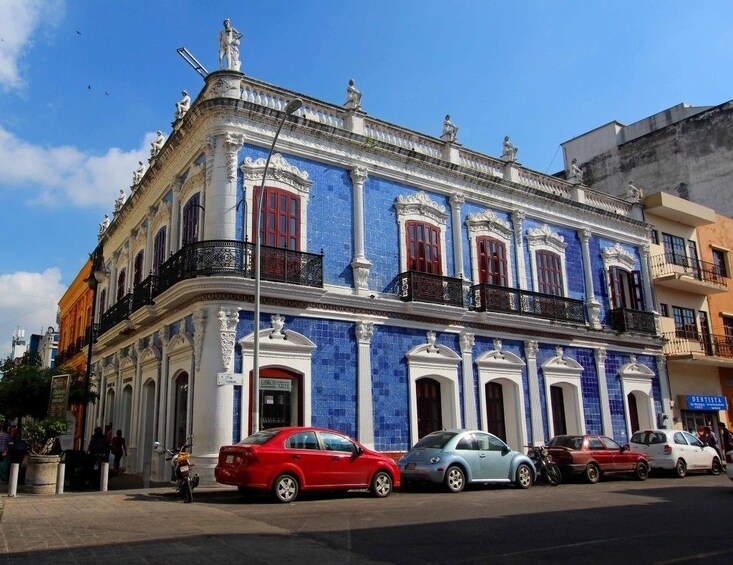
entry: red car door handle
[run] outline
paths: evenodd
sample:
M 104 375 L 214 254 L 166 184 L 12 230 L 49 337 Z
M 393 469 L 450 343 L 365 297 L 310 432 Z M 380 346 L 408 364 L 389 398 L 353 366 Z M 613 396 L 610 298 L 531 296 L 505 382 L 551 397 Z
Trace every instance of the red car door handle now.
M 300 460 L 301 456 L 299 455 L 292 455 L 292 459 L 295 460 Z
M 338 456 L 332 456 L 332 460 L 337 461 L 341 460 L 342 458 Z

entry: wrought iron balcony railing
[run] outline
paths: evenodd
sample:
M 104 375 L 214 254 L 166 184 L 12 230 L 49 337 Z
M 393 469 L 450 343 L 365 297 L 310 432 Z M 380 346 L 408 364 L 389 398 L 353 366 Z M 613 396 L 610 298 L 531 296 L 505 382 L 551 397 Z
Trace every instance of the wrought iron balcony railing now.
M 712 263 L 687 257 L 677 253 L 667 252 L 666 253 L 652 257 L 650 262 L 653 277 L 661 277 L 674 274 L 683 274 L 699 281 L 705 282 L 723 287 L 727 287 L 727 277 L 723 275 L 719 267 Z
M 669 355 L 690 355 L 695 354 L 733 359 L 733 336 L 709 334 L 705 335 L 698 332 L 680 330 L 676 332 L 665 334 L 665 338 L 668 340 L 664 347 L 664 352 Z
M 411 301 L 435 303 L 461 307 L 464 305 L 463 296 L 463 287 L 461 279 L 447 277 L 414 271 L 410 271 L 399 274 L 399 297 L 404 301 Z
M 580 300 L 482 283 L 471 287 L 471 308 L 476 311 L 497 312 L 526 315 L 548 319 L 581 323 L 585 323 L 584 303 Z
M 651 334 L 656 334 L 655 313 L 624 308 L 618 308 L 610 311 L 612 328 L 621 332 L 627 332 L 632 331 Z
M 128 293 L 105 312 L 101 316 L 99 324 L 99 334 L 102 334 L 124 320 L 128 319 L 130 314 L 132 311 L 132 293 Z

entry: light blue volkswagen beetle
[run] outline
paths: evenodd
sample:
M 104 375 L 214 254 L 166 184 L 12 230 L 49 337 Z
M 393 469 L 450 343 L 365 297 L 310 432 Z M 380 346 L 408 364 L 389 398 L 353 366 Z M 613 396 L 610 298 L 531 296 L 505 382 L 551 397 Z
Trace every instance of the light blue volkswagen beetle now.
M 411 482 L 424 482 L 443 483 L 448 491 L 456 493 L 462 491 L 467 484 L 490 483 L 502 483 L 513 484 L 522 489 L 527 489 L 534 483 L 536 472 L 534 465 L 529 457 L 510 448 L 501 440 L 492 434 L 478 430 L 451 429 L 433 432 L 422 438 L 398 463 L 404 484 Z

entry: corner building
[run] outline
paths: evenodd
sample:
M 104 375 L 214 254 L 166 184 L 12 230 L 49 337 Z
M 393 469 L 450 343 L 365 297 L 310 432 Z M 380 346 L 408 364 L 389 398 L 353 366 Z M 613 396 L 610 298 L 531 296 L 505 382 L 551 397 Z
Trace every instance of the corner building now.
M 113 421 L 115 428 L 130 429 L 128 471 L 166 478 L 165 463 L 151 453 L 154 439 L 173 446 L 193 434 L 193 459 L 203 480 L 212 480 L 219 447 L 246 437 L 252 428 L 253 331 L 260 335 L 260 426 L 315 425 L 338 429 L 383 452 L 403 453 L 423 435 L 440 428 L 475 427 L 494 432 L 518 450 L 559 433 L 604 433 L 623 443 L 636 428 L 656 425 L 671 409 L 648 273 L 648 225 L 641 220 L 641 204 L 590 191 L 587 187 L 523 168 L 514 158 L 497 159 L 464 148 L 451 135 L 444 141 L 371 118 L 366 113 L 302 96 L 304 107 L 286 121 L 266 176 L 263 213 L 259 222 L 252 215 L 270 146 L 285 104 L 297 94 L 229 70 L 207 74 L 205 87 L 172 132 L 99 240 L 109 273 L 98 294 L 99 330 L 93 353 L 93 376 L 101 395 L 87 427 Z M 254 232 L 262 227 L 262 317 L 254 327 Z

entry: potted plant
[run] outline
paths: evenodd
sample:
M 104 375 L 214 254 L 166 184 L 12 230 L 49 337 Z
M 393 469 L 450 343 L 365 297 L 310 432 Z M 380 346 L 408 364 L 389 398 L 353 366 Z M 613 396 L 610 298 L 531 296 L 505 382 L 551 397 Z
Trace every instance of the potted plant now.
M 30 449 L 26 474 L 26 480 L 25 491 L 34 494 L 51 494 L 55 493 L 56 479 L 61 452 L 57 440 L 58 436 L 65 434 L 67 430 L 66 420 L 57 418 L 47 417 L 41 420 L 31 420 L 24 424 L 22 430 L 22 436 L 28 444 Z

